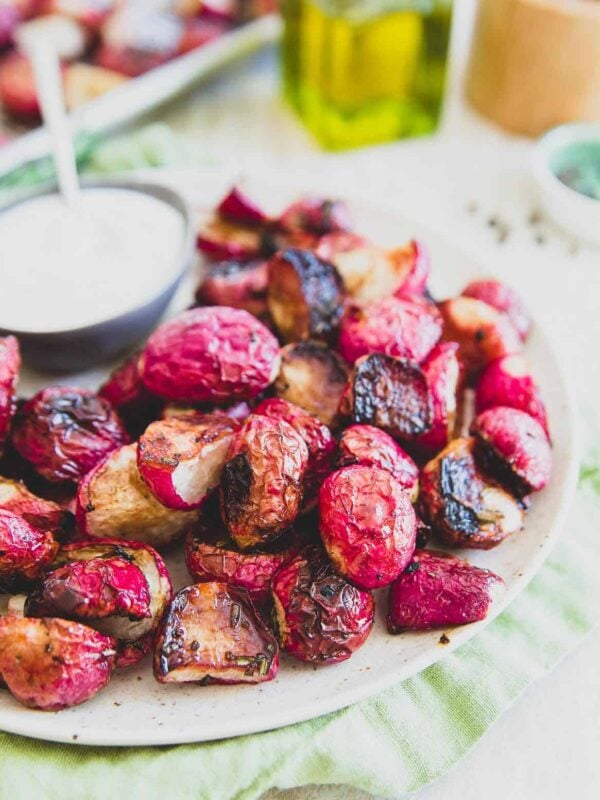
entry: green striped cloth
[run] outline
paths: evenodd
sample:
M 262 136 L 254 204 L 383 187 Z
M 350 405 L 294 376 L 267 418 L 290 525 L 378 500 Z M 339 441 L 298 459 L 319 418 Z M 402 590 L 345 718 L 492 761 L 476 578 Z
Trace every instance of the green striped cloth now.
M 271 787 L 288 788 L 311 784 L 343 784 L 393 798 L 416 790 L 442 775 L 463 756 L 527 686 L 550 670 L 593 627 L 600 601 L 600 548 L 597 541 L 600 518 L 600 452 L 593 453 L 582 470 L 577 499 L 559 545 L 527 589 L 484 632 L 434 666 L 379 695 L 345 710 L 272 732 L 206 744 L 151 748 L 111 749 L 52 744 L 0 733 L 0 800 L 29 800 L 34 797 L 62 800 L 104 800 L 108 797 L 191 800 L 251 800 Z M 134 137 L 125 137 L 87 155 L 87 162 L 97 171 L 111 171 L 171 162 L 172 142 L 160 125 Z

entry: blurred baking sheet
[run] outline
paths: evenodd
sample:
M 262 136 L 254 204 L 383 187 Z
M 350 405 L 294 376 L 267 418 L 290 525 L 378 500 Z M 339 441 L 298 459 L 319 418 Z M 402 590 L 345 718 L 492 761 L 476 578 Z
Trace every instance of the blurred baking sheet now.
M 269 14 L 232 30 L 213 41 L 127 82 L 72 112 L 71 117 L 74 135 L 80 134 L 97 135 L 108 133 L 124 126 L 143 114 L 184 93 L 201 81 L 232 63 L 250 55 L 265 46 L 277 40 L 281 27 L 280 18 L 275 14 Z M 0 177 L 28 162 L 37 160 L 48 154 L 48 138 L 45 128 L 41 127 L 33 131 L 22 134 L 0 148 Z

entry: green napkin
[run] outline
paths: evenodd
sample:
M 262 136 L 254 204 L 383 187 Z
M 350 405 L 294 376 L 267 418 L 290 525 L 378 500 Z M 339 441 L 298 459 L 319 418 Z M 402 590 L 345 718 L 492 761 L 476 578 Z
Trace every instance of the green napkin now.
M 150 748 L 110 749 L 44 743 L 8 734 L 0 734 L 0 800 L 39 797 L 61 800 L 103 800 L 111 796 L 187 800 L 247 800 L 258 797 L 270 787 L 289 788 L 309 784 L 343 784 L 390 797 L 412 792 L 439 777 L 461 758 L 529 684 L 546 673 L 594 626 L 600 597 L 600 555 L 596 537 L 600 518 L 600 455 L 583 467 L 577 499 L 559 545 L 526 590 L 482 633 L 434 666 L 371 699 L 341 711 L 276 731 L 205 744 Z

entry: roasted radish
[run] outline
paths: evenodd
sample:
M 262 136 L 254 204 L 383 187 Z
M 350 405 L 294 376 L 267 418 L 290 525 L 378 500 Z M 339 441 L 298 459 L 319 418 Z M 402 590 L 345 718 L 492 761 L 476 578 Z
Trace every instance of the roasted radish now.
M 132 437 L 137 438 L 151 421 L 159 417 L 164 401 L 151 394 L 142 382 L 139 367 L 140 353 L 136 352 L 114 370 L 98 391 L 99 395 L 109 401 L 122 419 Z
M 77 497 L 77 518 L 80 529 L 87 536 L 103 539 L 112 538 L 139 541 L 158 548 L 168 545 L 198 520 L 198 512 L 169 509 L 158 502 L 140 477 L 137 466 L 136 445 L 132 444 L 116 450 L 86 475 L 79 485 Z
M 499 406 L 481 413 L 475 420 L 472 426 L 472 432 L 477 442 L 476 454 L 485 470 L 495 477 L 517 496 L 523 497 L 534 491 L 538 491 L 545 487 L 550 478 L 552 466 L 552 453 L 546 434 L 540 423 L 524 412 L 513 408 Z
M 328 340 L 334 338 L 343 313 L 344 288 L 343 282 L 334 265 L 318 257 L 310 250 L 289 248 L 276 254 L 269 262 L 267 299 L 269 311 L 280 335 L 285 342 L 309 339 Z
M 240 426 L 236 421 L 222 414 L 200 414 L 182 418 L 174 417 L 152 423 L 140 437 L 137 449 L 137 461 L 140 475 L 156 498 L 164 505 L 172 509 L 190 510 L 200 506 L 211 491 L 218 486 L 233 436 Z
M 503 581 L 498 575 L 486 569 L 479 568 L 449 554 L 430 550 L 417 550 L 408 566 L 390 587 L 389 604 L 387 623 L 389 632 L 394 634 L 407 630 L 423 630 L 471 623 L 484 619 L 487 615 L 492 598 L 492 590 Z
M 519 334 L 508 317 L 483 301 L 469 297 L 459 297 L 442 302 L 439 306 L 444 322 L 444 340 L 459 343 L 459 357 L 466 371 L 468 378 L 475 378 L 493 359 L 520 352 L 522 344 Z
M 226 527 L 238 546 L 244 549 L 264 544 L 278 537 L 290 528 L 299 513 L 302 496 L 304 476 L 309 460 L 308 449 L 302 437 L 287 422 L 262 416 L 251 415 L 234 438 L 221 478 L 221 511 Z
M 523 302 L 517 293 L 510 287 L 494 279 L 471 281 L 462 292 L 463 296 L 474 298 L 486 303 L 505 315 L 512 323 L 524 342 L 527 338 L 531 325 L 531 320 L 528 312 Z
M 58 544 L 51 533 L 32 526 L 21 517 L 4 509 L 0 509 L 0 591 L 17 591 L 39 577 L 47 566 L 51 563 L 58 549 Z
M 162 683 L 196 682 L 204 685 L 212 683 L 242 683 L 255 684 L 271 680 L 275 677 L 279 663 L 277 641 L 256 612 L 246 592 L 231 588 L 222 583 L 212 582 L 195 584 L 181 590 L 172 601 L 160 629 L 155 651 L 154 672 L 156 679 Z
M 268 218 L 266 214 L 243 190 L 235 185 L 226 196 L 222 199 L 217 208 L 217 214 L 222 218 L 245 225 L 262 225 L 268 222 Z
M 108 683 L 115 664 L 115 643 L 113 639 L 77 622 L 51 618 L 39 619 L 10 614 L 0 618 L 0 675 L 13 696 L 25 706 L 48 711 L 56 711 L 79 704 L 91 698 Z
M 153 393 L 170 400 L 194 402 L 228 402 L 255 397 L 275 379 L 279 370 L 279 345 L 272 333 L 254 317 L 244 310 L 222 307 L 204 307 L 190 310 L 160 326 L 149 339 L 141 358 L 140 367 L 143 381 Z
M 323 343 L 308 340 L 285 346 L 281 352 L 281 365 L 279 374 L 275 382 L 275 391 L 278 396 L 298 406 L 314 416 L 326 425 L 332 425 L 336 417 L 340 400 L 347 384 L 349 372 L 343 359 Z
M 348 232 L 352 230 L 352 222 L 349 210 L 345 203 L 341 201 L 309 196 L 293 203 L 285 209 L 279 218 L 279 225 L 285 230 L 292 232 L 299 230 L 320 236 L 336 232 Z
M 340 413 L 343 418 L 352 422 L 369 424 L 382 429 L 396 439 L 410 441 L 431 430 L 433 419 L 433 403 L 425 374 L 418 364 L 410 359 L 397 358 L 377 353 L 359 359 L 356 363 L 348 385 L 340 402 Z
M 397 297 L 410 300 L 422 298 L 426 292 L 431 269 L 431 264 L 428 252 L 422 243 L 416 240 L 411 240 L 407 245 L 388 252 L 388 257 L 394 265 L 398 275 L 399 286 L 394 293 Z
M 438 450 L 444 447 L 453 438 L 457 425 L 459 394 L 462 377 L 461 365 L 457 355 L 459 347 L 456 342 L 444 342 L 436 345 L 422 365 L 422 369 L 425 375 L 433 405 L 433 419 L 431 429 L 417 439 L 419 445 L 429 449 Z
M 335 571 L 330 561 L 319 547 L 309 547 L 278 571 L 274 577 L 272 590 L 274 607 L 274 619 L 280 644 L 284 650 L 297 659 L 318 665 L 339 662 L 347 659 L 364 644 L 372 628 L 374 619 L 374 602 L 371 593 L 357 588 Z
M 138 542 L 104 541 L 90 541 L 72 542 L 62 548 L 42 581 L 29 596 L 25 605 L 25 615 L 40 617 L 59 617 L 83 622 L 123 643 L 130 643 L 142 640 L 156 628 L 172 595 L 171 582 L 164 562 L 154 549 Z
M 255 260 L 247 261 L 232 259 L 209 265 L 201 283 L 196 292 L 196 300 L 199 305 L 226 306 L 243 309 L 257 317 L 264 318 L 268 315 L 267 300 L 268 272 L 268 262 L 264 260 Z
M 429 522 L 447 545 L 488 549 L 496 546 L 508 536 L 521 528 L 523 519 L 523 508 L 513 497 L 479 469 L 474 458 L 475 443 L 473 439 L 460 438 L 453 441 L 439 454 L 424 467 L 421 474 L 420 493 L 420 505 L 425 521 Z
M 525 359 L 519 355 L 511 355 L 491 362 L 482 373 L 476 386 L 476 409 L 478 413 L 496 406 L 508 406 L 525 412 L 538 421 L 548 435 L 549 431 L 546 408 L 542 398 L 540 390 L 530 373 Z
M 343 467 L 355 464 L 376 467 L 389 472 L 408 494 L 413 503 L 417 500 L 419 485 L 419 470 L 412 458 L 397 444 L 391 436 L 380 429 L 367 424 L 357 424 L 350 426 L 343 431 L 339 441 L 339 449 L 338 466 Z
M 375 467 L 355 465 L 343 468 L 329 476 L 324 482 L 319 495 L 320 534 L 327 552 L 337 571 L 358 587 L 365 589 L 379 588 L 392 582 L 407 565 L 415 549 L 417 527 L 416 516 L 406 492 L 390 473 Z
M 14 419 L 13 443 L 20 455 L 32 464 L 36 471 L 47 480 L 53 482 L 78 480 L 103 459 L 109 452 L 130 440 L 121 421 L 107 400 L 89 391 L 76 388 L 55 386 L 43 389 L 27 401 Z
M 195 582 L 205 582 L 216 581 L 237 589 L 245 590 L 256 605 L 263 605 L 270 597 L 271 583 L 274 575 L 283 564 L 291 558 L 291 551 L 273 552 L 266 551 L 254 552 L 242 552 L 222 529 L 217 528 L 212 531 L 191 531 L 186 535 L 185 556 L 188 570 Z
M 348 309 L 343 318 L 340 330 L 339 345 L 340 353 L 351 364 L 361 357 L 373 353 L 384 353 L 391 356 L 411 358 L 419 362 L 424 360 L 441 336 L 442 330 L 441 318 L 434 306 L 421 302 L 412 302 L 392 296 L 373 302 L 361 307 L 355 306 Z
M 11 480 L 0 476 L 0 509 L 10 512 L 20 517 L 30 525 L 42 531 L 50 532 L 60 539 L 70 531 L 74 522 L 72 514 L 57 503 L 37 496 L 28 490 L 26 486 L 20 481 Z
M 319 489 L 325 477 L 331 472 L 336 449 L 336 444 L 329 428 L 314 417 L 291 403 L 280 398 L 271 398 L 263 401 L 254 409 L 253 413 L 289 423 L 303 439 L 308 449 L 308 460 L 304 475 L 303 501 L 305 506 L 316 500 Z

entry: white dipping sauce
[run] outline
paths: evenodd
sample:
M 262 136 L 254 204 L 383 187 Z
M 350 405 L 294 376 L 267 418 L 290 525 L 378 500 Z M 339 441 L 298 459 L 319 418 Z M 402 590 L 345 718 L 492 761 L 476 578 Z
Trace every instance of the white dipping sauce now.
M 58 195 L 46 195 L 21 203 L 0 214 L 0 329 L 33 332 L 51 332 L 82 327 L 112 318 L 158 296 L 175 275 L 181 258 L 184 239 L 184 218 L 175 208 L 149 195 L 128 189 L 96 188 L 83 190 L 78 208 L 69 211 Z

